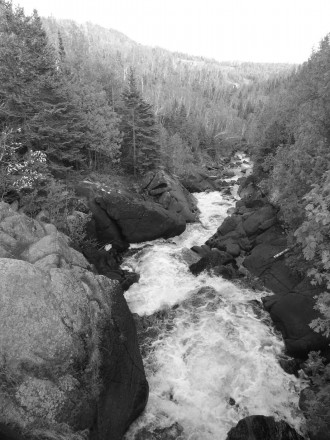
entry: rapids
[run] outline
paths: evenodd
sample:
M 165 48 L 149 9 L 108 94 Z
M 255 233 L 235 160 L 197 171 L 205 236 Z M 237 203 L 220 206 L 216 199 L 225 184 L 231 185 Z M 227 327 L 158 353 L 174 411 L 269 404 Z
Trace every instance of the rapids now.
M 124 439 L 130 440 L 146 438 L 140 433 L 168 427 L 177 422 L 184 429 L 180 439 L 201 440 L 225 440 L 227 432 L 243 417 L 256 414 L 269 415 L 285 420 L 299 431 L 302 420 L 298 407 L 299 392 L 302 386 L 300 380 L 284 372 L 277 361 L 283 355 L 284 345 L 280 336 L 273 328 L 267 314 L 260 306 L 259 299 L 267 293 L 253 291 L 226 280 L 203 273 L 196 277 L 191 274 L 184 258 L 186 248 L 202 244 L 214 233 L 225 217 L 227 209 L 234 206 L 235 197 L 225 197 L 219 192 L 196 194 L 201 215 L 201 223 L 190 224 L 182 235 L 168 241 L 160 240 L 142 245 L 136 254 L 125 261 L 125 267 L 140 273 L 140 282 L 131 286 L 125 295 L 131 311 L 140 315 L 149 315 L 164 309 L 165 324 L 156 329 L 156 337 L 145 351 L 144 363 L 150 388 L 149 402 L 143 415 L 132 425 Z

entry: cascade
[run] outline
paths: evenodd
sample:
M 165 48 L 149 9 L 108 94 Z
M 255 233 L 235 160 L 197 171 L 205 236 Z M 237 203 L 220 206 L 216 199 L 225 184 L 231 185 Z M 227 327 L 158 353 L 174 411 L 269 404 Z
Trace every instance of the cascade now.
M 202 244 L 213 234 L 224 219 L 229 208 L 234 206 L 236 192 L 233 188 L 233 196 L 223 196 L 220 192 L 202 193 L 196 195 L 201 213 L 200 223 L 190 224 L 182 235 L 170 240 L 162 240 L 136 245 L 136 253 L 125 260 L 125 267 L 140 273 L 140 282 L 131 286 L 125 295 L 132 312 L 144 316 L 163 310 L 164 321 L 161 325 L 155 324 L 155 337 L 143 352 L 147 377 L 150 387 L 149 402 L 144 413 L 131 427 L 125 438 L 129 440 L 144 438 L 138 433 L 171 427 L 176 423 L 183 428 L 182 439 L 199 440 L 225 440 L 227 432 L 242 418 L 256 414 L 272 416 L 286 421 L 299 431 L 302 420 L 298 407 L 299 392 L 303 384 L 299 379 L 284 372 L 277 361 L 284 353 L 284 345 L 280 335 L 274 330 L 267 313 L 262 310 L 260 300 L 267 292 L 256 292 L 229 281 L 203 273 L 196 277 L 190 273 L 185 257 L 188 248 Z

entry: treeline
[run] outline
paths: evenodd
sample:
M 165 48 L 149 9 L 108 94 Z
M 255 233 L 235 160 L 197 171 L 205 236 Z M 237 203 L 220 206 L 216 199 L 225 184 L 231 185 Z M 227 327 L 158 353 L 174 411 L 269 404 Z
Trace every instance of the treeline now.
M 136 43 L 117 31 L 109 30 L 93 24 L 78 25 L 72 21 L 49 18 L 43 21 L 52 45 L 59 48 L 59 33 L 61 36 L 66 52 L 67 63 L 89 82 L 95 82 L 105 91 L 113 109 L 120 114 L 123 101 L 123 91 L 127 84 L 131 68 L 134 69 L 137 89 L 145 101 L 152 105 L 152 109 L 158 126 L 160 161 L 166 167 L 178 174 L 189 172 L 189 168 L 198 164 L 216 160 L 224 155 L 229 154 L 232 149 L 245 147 L 245 133 L 248 127 L 247 118 L 254 110 L 256 100 L 253 96 L 256 92 L 255 85 L 281 73 L 286 74 L 293 67 L 288 65 L 241 63 L 221 63 L 211 60 L 170 52 L 160 48 L 149 48 Z M 250 94 L 252 89 L 251 100 L 246 106 L 246 94 Z M 249 86 L 244 93 L 240 93 L 242 86 Z
M 203 164 L 216 161 L 234 149 L 246 147 L 246 139 L 253 115 L 263 102 L 263 95 L 268 93 L 269 78 L 276 78 L 278 74 L 286 75 L 291 66 L 247 63 L 221 63 L 211 60 L 139 45 L 121 33 L 90 24 L 78 25 L 71 21 L 50 19 L 41 20 L 36 11 L 31 17 L 26 16 L 22 8 L 13 8 L 11 1 L 0 0 L 0 122 L 2 163 L 17 162 L 24 157 L 24 168 L 36 168 L 34 175 L 38 175 L 38 168 L 46 167 L 28 157 L 31 152 L 42 151 L 52 174 L 67 175 L 68 170 L 94 170 L 107 173 L 110 169 L 140 175 L 147 169 L 160 165 L 177 174 L 182 175 Z M 17 169 L 11 168 L 13 174 L 18 173 Z
M 262 190 L 266 192 L 273 203 L 279 207 L 282 219 L 291 237 L 293 247 L 291 263 L 309 275 L 314 283 L 323 286 L 325 291 L 317 304 L 324 313 L 326 318 L 313 323 L 318 330 L 330 333 L 330 238 L 330 44 L 328 35 L 321 42 L 319 47 L 301 67 L 288 78 L 280 81 L 270 94 L 254 119 L 254 127 L 250 133 L 250 142 L 254 143 L 255 172 Z

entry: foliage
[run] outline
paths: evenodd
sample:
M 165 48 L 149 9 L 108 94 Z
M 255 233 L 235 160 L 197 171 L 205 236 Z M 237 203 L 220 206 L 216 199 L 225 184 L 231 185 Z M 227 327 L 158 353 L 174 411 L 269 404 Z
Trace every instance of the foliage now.
M 71 91 L 73 103 L 80 109 L 82 119 L 84 123 L 84 142 L 89 153 L 89 163 L 90 167 L 97 168 L 99 163 L 106 161 L 111 164 L 119 163 L 120 159 L 120 149 L 122 138 L 119 128 L 120 119 L 108 103 L 105 91 L 100 88 L 96 83 L 87 83 L 83 78 L 78 75 L 72 78 L 68 78 L 68 85 Z
M 123 104 L 121 110 L 122 120 L 121 127 L 123 134 L 123 143 L 122 147 L 123 161 L 129 170 L 133 170 L 135 176 L 138 173 L 142 174 L 147 170 L 154 168 L 159 160 L 159 152 L 158 135 L 156 123 L 152 108 L 142 97 L 137 88 L 134 70 L 130 69 L 127 86 L 123 92 L 122 96 Z
M 65 49 L 66 61 L 72 70 L 80 72 L 88 83 L 96 83 L 105 91 L 109 103 L 116 111 L 120 109 L 122 101 L 122 93 L 126 86 L 132 66 L 136 74 L 136 86 L 144 100 L 152 105 L 154 115 L 161 129 L 165 128 L 170 136 L 179 135 L 188 153 L 187 160 L 192 166 L 230 155 L 233 150 L 240 148 L 254 121 L 254 115 L 261 107 L 266 95 L 280 82 L 276 75 L 285 76 L 293 69 L 291 65 L 243 63 L 222 63 L 199 57 L 195 57 L 180 53 L 172 53 L 163 49 L 146 47 L 138 44 L 119 32 L 88 23 L 81 26 L 71 21 L 48 18 L 43 21 L 51 42 L 60 49 L 58 31 Z M 161 154 L 164 166 L 168 167 L 166 160 L 167 153 Z M 125 151 L 123 157 L 125 163 Z
M 318 50 L 313 52 L 309 60 L 288 78 L 278 83 L 263 106 L 262 111 L 258 117 L 254 128 L 259 128 L 259 133 L 254 135 L 256 146 L 254 151 L 255 171 L 260 181 L 260 185 L 267 191 L 271 201 L 279 207 L 283 222 L 288 231 L 295 246 L 291 260 L 292 264 L 303 268 L 314 284 L 324 287 L 325 292 L 317 298 L 316 307 L 323 315 L 325 319 L 319 318 L 311 323 L 312 328 L 326 335 L 330 335 L 330 308 L 329 304 L 330 278 L 330 221 L 329 217 L 330 199 L 330 79 L 329 75 L 330 63 L 330 45 L 328 35 L 321 42 Z
M 40 19 L 36 11 L 30 16 L 25 16 L 22 8 L 14 8 L 9 1 L 1 0 L 0 31 L 0 127 L 1 137 L 10 132 L 12 144 L 20 145 L 19 154 L 24 154 L 28 151 L 43 151 L 47 156 L 50 169 L 56 173 L 70 168 L 81 169 L 87 166 L 97 168 L 97 161 L 104 163 L 105 159 L 110 166 L 119 159 L 121 136 L 119 130 L 119 119 L 110 105 L 105 92 L 100 86 L 77 73 L 66 59 L 66 53 L 61 34 L 57 35 L 59 48 L 57 52 L 49 43 Z
M 313 434 L 313 437 L 317 438 L 318 434 L 322 434 L 328 430 L 330 400 L 329 396 L 330 378 L 330 364 L 326 364 L 326 360 L 320 356 L 320 352 L 310 352 L 308 359 L 305 363 L 304 370 L 310 378 L 311 386 L 303 390 L 303 398 L 301 405 L 307 419 L 307 423 L 308 431 Z

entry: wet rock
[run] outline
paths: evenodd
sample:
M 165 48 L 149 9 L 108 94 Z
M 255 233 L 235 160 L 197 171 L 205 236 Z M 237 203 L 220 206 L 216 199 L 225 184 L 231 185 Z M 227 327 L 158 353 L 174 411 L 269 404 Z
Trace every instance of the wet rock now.
M 212 269 L 218 266 L 221 266 L 233 261 L 233 257 L 229 254 L 223 251 L 220 251 L 216 249 L 212 249 L 207 255 L 203 257 L 197 262 L 193 264 L 189 267 L 191 271 L 194 275 L 198 275 L 203 271 Z
M 273 417 L 269 417 L 258 415 L 247 417 L 239 421 L 237 425 L 229 431 L 226 440 L 292 440 L 304 440 L 302 436 L 301 436 L 291 427 L 286 422 L 282 421 L 277 422 Z
M 213 269 L 213 273 L 214 275 L 223 277 L 225 279 L 229 280 L 234 279 L 239 277 L 238 270 L 232 264 L 229 264 L 225 265 L 217 266 Z
M 312 320 L 320 317 L 319 312 L 314 309 L 315 299 L 307 295 L 303 295 L 291 292 L 285 295 L 274 295 L 263 299 L 264 306 L 269 313 L 277 329 L 281 331 L 285 342 L 287 353 L 293 357 L 306 359 L 310 351 L 327 350 L 330 340 L 312 330 L 309 325 Z
M 184 248 L 182 251 L 181 256 L 182 258 L 189 266 L 198 261 L 203 257 L 199 254 L 193 251 L 192 249 Z
M 211 250 L 211 248 L 207 245 L 204 245 L 200 246 L 194 246 L 190 249 L 201 257 L 203 257 L 207 255 Z
M 135 273 L 120 269 L 121 257 L 117 253 L 117 252 L 112 249 L 109 252 L 104 249 L 98 249 L 91 246 L 87 247 L 83 250 L 84 255 L 87 259 L 95 268 L 98 274 L 106 276 L 110 279 L 119 281 L 124 291 L 128 290 L 129 287 L 134 283 L 139 281 L 139 275 Z
M 134 436 L 134 440 L 178 440 L 182 438 L 183 432 L 183 427 L 179 423 L 175 423 L 169 427 L 163 428 L 158 428 L 152 429 L 148 428 L 144 428 L 140 431 Z
M 120 283 L 123 290 L 124 291 L 128 290 L 133 284 L 138 282 L 140 278 L 140 275 L 134 272 L 131 272 L 126 270 L 122 270 L 121 278 Z
M 282 357 L 284 358 L 279 359 L 279 363 L 284 371 L 289 374 L 292 374 L 298 377 L 298 372 L 301 368 L 301 366 L 302 360 L 300 360 L 292 358 Z

